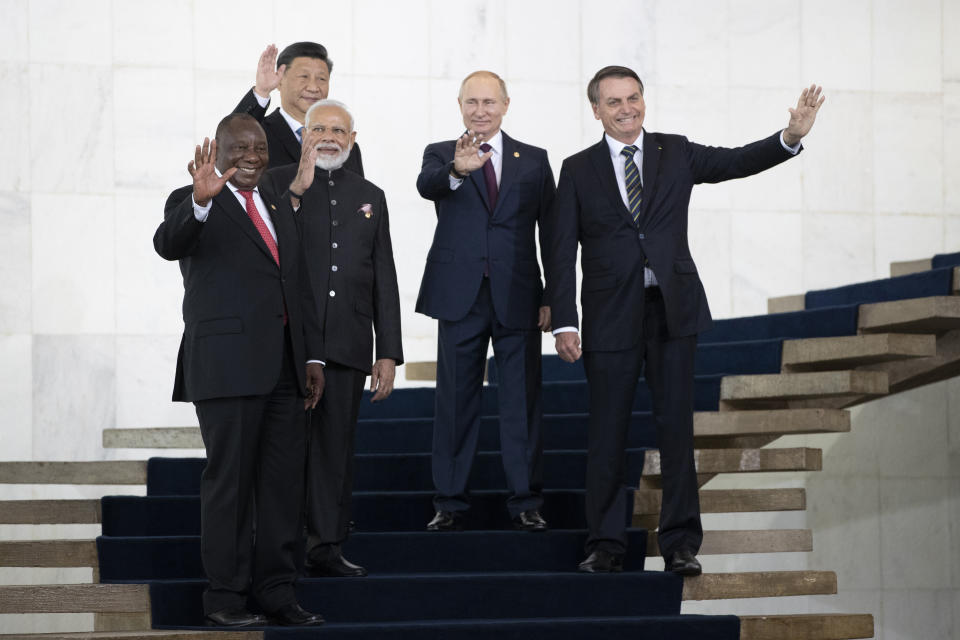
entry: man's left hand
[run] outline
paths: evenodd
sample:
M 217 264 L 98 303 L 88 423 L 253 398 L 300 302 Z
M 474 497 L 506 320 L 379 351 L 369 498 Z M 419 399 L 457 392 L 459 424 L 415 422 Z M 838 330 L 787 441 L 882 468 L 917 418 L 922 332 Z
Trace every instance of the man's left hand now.
M 783 139 L 785 144 L 791 147 L 795 146 L 812 128 L 818 111 L 826 98 L 820 94 L 823 88 L 814 84 L 804 89 L 799 97 L 796 109 L 789 108 L 790 118 L 787 128 L 783 132 Z
M 385 358 L 376 360 L 372 368 L 370 384 L 370 391 L 375 393 L 370 402 L 377 402 L 386 398 L 392 393 L 394 386 L 396 364 L 394 360 L 390 358 Z
M 539 308 L 538 321 L 538 327 L 543 332 L 548 332 L 552 330 L 551 317 L 551 308 L 548 306 L 542 306 Z
M 307 396 L 305 399 L 305 409 L 314 409 L 323 393 L 325 384 L 325 379 L 323 371 L 323 366 L 319 363 L 314 362 L 306 364 L 306 376 Z

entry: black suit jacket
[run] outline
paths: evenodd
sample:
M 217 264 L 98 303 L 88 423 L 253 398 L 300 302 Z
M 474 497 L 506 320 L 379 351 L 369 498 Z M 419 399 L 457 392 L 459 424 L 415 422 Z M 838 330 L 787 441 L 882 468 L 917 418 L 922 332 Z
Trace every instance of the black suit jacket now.
M 453 160 L 456 141 L 452 140 L 430 144 L 426 148 L 416 186 L 421 196 L 434 202 L 438 220 L 421 283 L 416 311 L 441 320 L 456 321 L 466 316 L 477 297 L 486 263 L 488 268 L 491 293 L 496 314 L 501 323 L 512 329 L 531 329 L 537 326 L 539 306 L 549 304 L 549 291 L 545 296 L 537 257 L 535 229 L 539 223 L 542 249 L 545 245 L 545 220 L 555 195 L 555 183 L 545 150 L 515 140 L 503 133 L 502 170 L 496 207 L 491 208 L 482 169 L 474 170 L 456 190 L 451 190 L 449 175 Z
M 244 96 L 234 110 L 234 113 L 246 113 L 256 118 L 263 128 L 267 136 L 269 157 L 269 167 L 274 168 L 293 163 L 299 163 L 301 155 L 301 145 L 278 109 L 274 110 L 270 115 L 266 115 L 266 108 L 260 106 L 251 88 Z M 343 167 L 362 176 L 364 176 L 360 146 L 355 143 Z
M 643 316 L 645 260 L 656 276 L 664 298 L 669 334 L 674 337 L 693 335 L 710 327 L 712 321 L 705 293 L 687 243 L 688 207 L 693 185 L 705 182 L 714 183 L 755 174 L 793 157 L 780 143 L 780 133 L 739 148 L 709 147 L 690 142 L 684 136 L 644 132 L 642 205 L 637 226 L 620 195 L 606 139 L 564 160 L 560 175 L 557 196 L 550 220 L 550 265 L 546 274 L 552 293 L 552 323 L 555 328 L 578 325 L 575 266 L 578 241 L 582 248 L 582 269 L 583 349 L 602 351 L 632 349 L 639 340 Z
M 369 374 L 374 354 L 374 331 L 376 335 L 375 359 L 392 358 L 399 364 L 403 363 L 399 293 L 389 228 L 389 218 L 384 192 L 375 185 L 353 172 L 341 169 L 330 172 L 317 168 L 313 184 L 306 192 L 296 215 L 304 248 L 318 316 L 323 324 L 326 361 L 342 364 Z M 298 165 L 288 165 L 268 171 L 268 178 L 278 192 L 293 182 Z
M 305 389 L 305 364 L 308 359 L 324 359 L 322 336 L 291 207 L 281 202 L 267 184 L 258 188 L 276 229 L 280 263 L 279 268 L 249 216 L 226 185 L 214 199 L 206 222 L 197 222 L 192 208 L 192 185 L 175 190 L 166 201 L 164 219 L 153 236 L 156 253 L 168 260 L 179 260 L 184 283 L 183 315 L 185 327 L 178 357 L 173 401 L 189 401 L 264 394 L 272 390 L 278 379 L 283 358 L 285 305 L 300 389 Z

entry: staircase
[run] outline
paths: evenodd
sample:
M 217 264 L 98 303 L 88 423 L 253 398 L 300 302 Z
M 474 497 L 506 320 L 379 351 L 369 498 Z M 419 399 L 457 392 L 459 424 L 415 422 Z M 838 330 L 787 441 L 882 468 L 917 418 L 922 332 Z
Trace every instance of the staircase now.
M 477 489 L 468 532 L 430 535 L 422 531 L 432 512 L 429 463 L 433 389 L 398 389 L 388 402 L 365 406 L 358 432 L 355 513 L 358 529 L 345 551 L 372 571 L 368 579 L 304 580 L 299 587 L 302 603 L 323 612 L 330 622 L 317 636 L 422 638 L 555 637 L 785 638 L 834 639 L 873 637 L 873 617 L 868 614 L 816 614 L 730 617 L 680 615 L 680 602 L 836 594 L 836 574 L 817 570 L 709 572 L 711 554 L 804 553 L 813 549 L 814 533 L 807 529 L 707 530 L 702 551 L 707 574 L 683 581 L 657 570 L 655 535 L 648 536 L 659 508 L 659 461 L 646 391 L 641 385 L 635 400 L 628 454 L 634 492 L 629 571 L 612 577 L 573 574 L 582 549 L 586 389 L 581 366 L 544 357 L 546 513 L 553 530 L 540 536 L 508 530 L 494 414 L 497 372 L 491 361 L 483 401 L 485 420 L 472 485 Z M 849 406 L 958 375 L 960 364 L 960 273 L 949 265 L 884 280 L 806 294 L 801 309 L 770 315 L 719 321 L 701 337 L 697 357 L 695 444 L 704 519 L 713 514 L 800 512 L 809 507 L 803 487 L 712 489 L 708 483 L 718 477 L 761 478 L 771 473 L 819 471 L 823 463 L 819 448 L 768 446 L 781 437 L 802 434 L 841 434 L 851 429 Z M 0 525 L 100 524 L 102 535 L 96 540 L 9 540 L 0 542 L 0 567 L 90 567 L 92 584 L 47 584 L 0 587 L 0 614 L 93 612 L 96 632 L 42 634 L 36 637 L 193 638 L 208 631 L 158 628 L 198 626 L 202 572 L 199 562 L 197 488 L 202 459 L 156 458 L 146 461 L 0 463 L 0 483 L 145 486 L 148 495 L 68 500 L 16 500 L 0 502 Z M 191 449 L 202 447 L 196 427 L 105 430 L 104 447 Z M 229 640 L 308 636 L 303 631 L 266 630 L 218 633 Z

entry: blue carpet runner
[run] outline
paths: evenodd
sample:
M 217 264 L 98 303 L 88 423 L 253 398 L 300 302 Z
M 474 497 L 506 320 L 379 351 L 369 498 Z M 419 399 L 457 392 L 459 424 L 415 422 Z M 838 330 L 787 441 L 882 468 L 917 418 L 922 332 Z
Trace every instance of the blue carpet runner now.
M 939 254 L 934 256 L 931 262 L 934 269 L 946 267 L 953 267 L 960 266 L 960 253 L 950 253 L 948 254 Z

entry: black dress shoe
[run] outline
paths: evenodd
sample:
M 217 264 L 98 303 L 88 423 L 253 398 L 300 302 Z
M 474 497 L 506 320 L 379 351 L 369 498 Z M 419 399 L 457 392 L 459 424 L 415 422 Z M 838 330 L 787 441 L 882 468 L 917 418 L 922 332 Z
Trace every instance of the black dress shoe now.
M 305 562 L 305 573 L 311 577 L 362 577 L 368 574 L 367 570 L 363 567 L 350 562 L 343 556 L 339 545 L 322 545 L 325 547 L 329 546 L 329 550 L 323 550 L 308 555 Z
M 457 531 L 462 530 L 462 516 L 459 512 L 443 511 L 437 511 L 434 517 L 427 525 L 427 531 Z
M 243 608 L 229 609 L 222 610 L 209 614 L 205 618 L 205 625 L 210 626 L 236 627 L 257 626 L 265 626 L 269 623 L 267 619 L 264 615 L 255 614 Z
M 588 555 L 586 559 L 578 565 L 578 571 L 589 573 L 604 573 L 621 572 L 623 569 L 623 554 L 614 554 L 601 549 L 597 549 Z
M 321 615 L 311 613 L 305 610 L 298 604 L 287 604 L 275 611 L 269 614 L 271 623 L 286 626 L 316 626 L 324 624 L 324 620 Z
M 548 525 L 537 509 L 530 509 L 519 514 L 512 519 L 514 528 L 519 530 L 531 532 L 542 532 L 548 530 Z
M 665 563 L 665 570 L 683 576 L 699 576 L 702 572 L 702 568 L 694 553 L 688 550 L 680 550 L 673 554 Z

